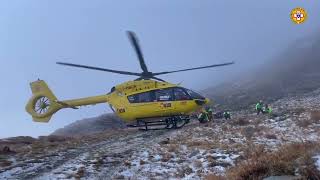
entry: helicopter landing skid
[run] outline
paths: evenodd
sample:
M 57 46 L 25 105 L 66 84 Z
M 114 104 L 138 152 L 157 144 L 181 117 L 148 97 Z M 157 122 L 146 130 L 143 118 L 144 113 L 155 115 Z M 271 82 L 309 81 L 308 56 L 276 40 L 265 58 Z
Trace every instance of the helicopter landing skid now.
M 139 130 L 145 130 L 143 131 L 153 130 L 172 129 L 177 129 L 182 128 L 185 124 L 189 123 L 190 119 L 189 116 L 169 116 L 171 117 L 167 117 L 164 119 L 151 121 L 147 119 L 141 119 L 137 120 L 137 124 L 133 125 L 128 125 L 128 127 L 142 127 L 144 128 L 139 128 Z M 152 127 L 157 127 L 155 128 L 150 128 Z

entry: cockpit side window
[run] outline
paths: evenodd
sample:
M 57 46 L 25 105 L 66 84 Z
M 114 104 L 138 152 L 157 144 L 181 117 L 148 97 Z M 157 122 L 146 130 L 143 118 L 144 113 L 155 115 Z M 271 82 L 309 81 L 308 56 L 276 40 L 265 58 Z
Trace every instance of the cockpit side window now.
M 204 99 L 206 98 L 201 95 L 200 94 L 188 89 L 185 89 L 187 92 L 192 98 L 193 99 Z
M 191 100 L 191 96 L 182 88 L 174 88 L 174 100 L 178 101 L 187 100 Z
M 173 89 L 171 88 L 168 88 L 164 89 L 156 90 L 155 93 L 156 101 L 172 101 L 173 99 Z
M 131 95 L 127 97 L 129 102 L 132 103 L 139 103 L 152 102 L 171 101 L 175 100 L 176 101 L 188 100 L 195 99 L 205 99 L 202 96 L 190 90 L 185 89 L 180 87 L 176 88 L 169 88 L 154 90 L 137 94 Z
M 140 103 L 151 102 L 155 101 L 154 92 L 155 91 L 147 91 L 149 92 L 145 92 L 132 95 L 128 96 L 128 101 L 131 103 Z

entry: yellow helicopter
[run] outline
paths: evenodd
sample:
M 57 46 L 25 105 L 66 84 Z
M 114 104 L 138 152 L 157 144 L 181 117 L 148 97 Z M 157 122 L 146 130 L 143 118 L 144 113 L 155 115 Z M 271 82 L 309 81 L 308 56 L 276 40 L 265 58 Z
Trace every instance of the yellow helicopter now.
M 166 74 L 185 71 L 223 66 L 234 64 L 234 62 L 184 69 L 172 71 L 167 71 L 155 73 L 149 71 L 145 63 L 141 49 L 136 36 L 133 32 L 129 31 L 127 33 L 130 41 L 138 57 L 142 71 L 141 73 L 122 71 L 90 66 L 60 62 L 56 64 L 102 71 L 127 75 L 137 76 L 139 78 L 112 87 L 110 92 L 102 95 L 76 99 L 60 101 L 53 93 L 44 80 L 40 80 L 30 83 L 31 89 L 33 94 L 26 106 L 26 110 L 32 117 L 35 122 L 49 122 L 53 114 L 63 108 L 69 108 L 78 109 L 79 106 L 90 105 L 94 105 L 100 103 L 108 103 L 113 111 L 122 119 L 132 127 L 145 127 L 145 130 L 152 126 L 162 126 L 167 129 L 176 128 L 180 128 L 189 122 L 189 115 L 209 103 L 209 99 L 189 89 L 187 89 L 176 84 L 172 84 L 161 79 L 155 76 Z

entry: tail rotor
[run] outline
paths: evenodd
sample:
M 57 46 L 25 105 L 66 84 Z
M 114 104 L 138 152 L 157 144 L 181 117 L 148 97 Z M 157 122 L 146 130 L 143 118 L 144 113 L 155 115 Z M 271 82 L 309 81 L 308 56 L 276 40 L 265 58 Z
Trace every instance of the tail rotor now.
M 32 116 L 34 121 L 39 122 L 48 122 L 53 114 L 63 107 L 62 105 L 58 103 L 57 99 L 47 85 L 43 80 L 40 80 L 30 83 L 30 85 L 33 95 L 28 102 L 26 106 L 26 111 Z
M 36 100 L 34 107 L 34 110 L 38 115 L 42 115 L 47 113 L 50 107 L 51 102 L 50 102 L 49 98 L 48 98 L 44 96 L 40 97 Z

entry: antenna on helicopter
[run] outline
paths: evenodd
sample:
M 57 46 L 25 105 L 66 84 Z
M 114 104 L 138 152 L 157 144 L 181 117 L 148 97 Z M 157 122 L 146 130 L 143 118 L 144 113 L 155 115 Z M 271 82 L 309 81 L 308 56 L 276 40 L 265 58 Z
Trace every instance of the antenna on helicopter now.
M 134 32 L 130 31 L 127 31 L 128 38 L 132 45 L 137 55 L 142 72 L 141 73 L 125 71 L 115 70 L 97 67 L 84 65 L 69 63 L 61 62 L 57 62 L 57 64 L 62 65 L 89 69 L 108 72 L 126 75 L 138 76 L 138 78 L 134 80 L 142 80 L 153 79 L 164 82 L 165 81 L 155 76 L 173 73 L 187 71 L 201 69 L 210 68 L 229 65 L 234 64 L 234 62 L 230 62 L 219 64 L 210 65 L 184 69 L 169 71 L 158 72 L 154 73 L 149 71 L 145 62 L 142 51 L 139 44 L 138 39 Z

